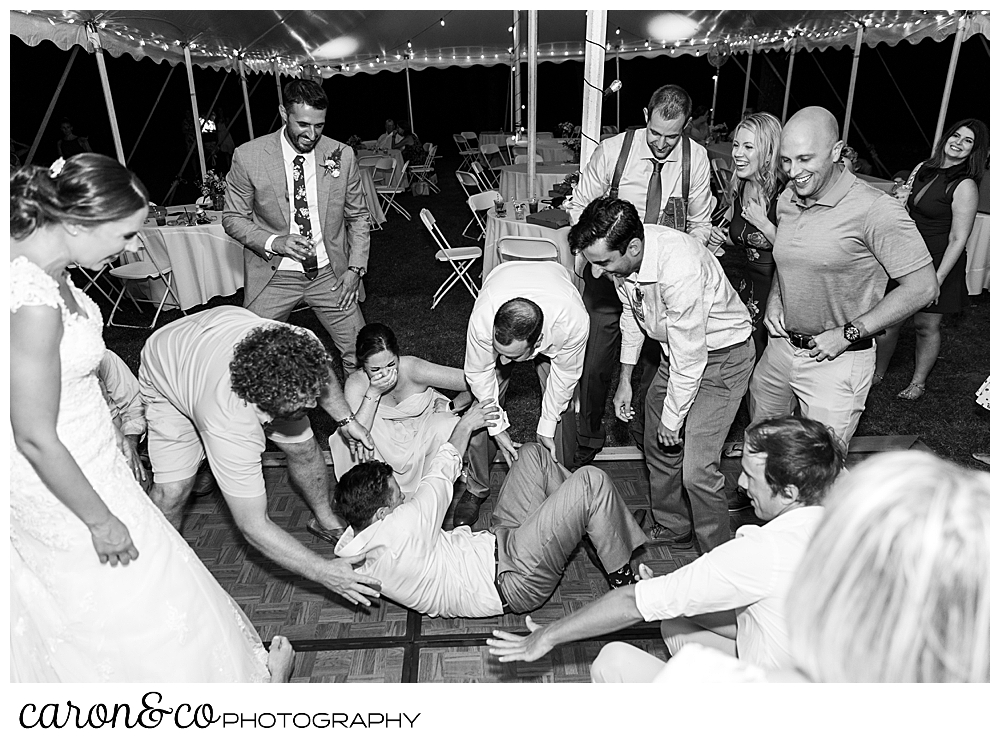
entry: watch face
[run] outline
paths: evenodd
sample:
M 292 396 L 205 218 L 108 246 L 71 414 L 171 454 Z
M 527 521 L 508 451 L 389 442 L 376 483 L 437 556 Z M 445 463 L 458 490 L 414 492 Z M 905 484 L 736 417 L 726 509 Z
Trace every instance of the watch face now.
M 844 329 L 844 335 L 845 339 L 853 343 L 860 340 L 861 335 L 860 331 L 856 327 L 851 324 L 847 324 Z

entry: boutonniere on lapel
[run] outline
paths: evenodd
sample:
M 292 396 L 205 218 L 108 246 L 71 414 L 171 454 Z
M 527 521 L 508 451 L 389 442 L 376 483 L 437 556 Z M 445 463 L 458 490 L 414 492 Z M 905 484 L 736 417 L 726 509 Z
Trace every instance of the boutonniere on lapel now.
M 341 170 L 341 162 L 342 148 L 338 148 L 338 149 L 327 154 L 323 166 L 328 174 L 332 175 L 335 178 L 339 177 Z

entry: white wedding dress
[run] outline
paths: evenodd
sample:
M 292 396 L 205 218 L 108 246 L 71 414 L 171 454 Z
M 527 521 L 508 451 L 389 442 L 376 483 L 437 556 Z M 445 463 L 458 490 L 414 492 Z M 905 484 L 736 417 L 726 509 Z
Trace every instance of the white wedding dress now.
M 69 313 L 54 279 L 22 256 L 10 262 L 11 313 L 26 305 L 45 305 L 61 310 L 64 333 L 60 344 L 61 394 L 57 423 L 59 437 L 114 515 L 126 525 L 140 557 L 127 566 L 100 564 L 87 527 L 48 490 L 10 437 L 10 681 L 115 682 L 239 682 L 268 680 L 267 657 L 258 635 L 246 617 L 139 486 L 117 444 L 109 412 L 94 373 L 105 349 L 100 311 L 94 302 L 75 286 L 71 290 L 86 316 Z

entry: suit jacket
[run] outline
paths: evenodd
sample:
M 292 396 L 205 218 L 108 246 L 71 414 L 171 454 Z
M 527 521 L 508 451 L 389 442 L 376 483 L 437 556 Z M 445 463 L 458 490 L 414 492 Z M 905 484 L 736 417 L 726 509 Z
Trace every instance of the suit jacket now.
M 289 235 L 289 193 L 280 139 L 283 129 L 247 142 L 236 149 L 228 176 L 223 225 L 226 232 L 245 247 L 244 262 L 245 304 L 249 303 L 261 293 L 274 274 L 283 257 L 277 254 L 268 261 L 263 248 L 270 235 Z M 370 243 L 368 213 L 356 159 L 352 148 L 322 135 L 315 149 L 319 219 L 331 267 L 338 278 L 351 266 L 367 268 Z M 339 149 L 341 153 L 340 175 L 336 178 L 323 167 L 327 154 Z M 359 301 L 365 300 L 363 283 L 359 288 Z

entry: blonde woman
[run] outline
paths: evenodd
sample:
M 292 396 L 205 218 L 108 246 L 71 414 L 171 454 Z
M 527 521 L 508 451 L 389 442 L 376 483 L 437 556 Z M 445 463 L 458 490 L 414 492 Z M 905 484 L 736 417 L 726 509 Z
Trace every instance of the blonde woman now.
M 854 470 L 829 500 L 827 514 L 816 533 L 790 589 L 787 610 L 791 651 L 798 670 L 810 680 L 829 682 L 989 682 L 989 617 L 990 504 L 988 475 L 968 470 L 924 452 L 896 452 L 875 456 Z
M 748 305 L 754 326 L 753 335 L 758 361 L 767 342 L 767 333 L 762 321 L 774 273 L 774 263 L 771 253 L 776 234 L 776 208 L 777 198 L 787 180 L 780 166 L 778 155 L 782 127 L 777 118 L 767 113 L 754 113 L 744 118 L 733 132 L 732 150 L 734 173 L 729 187 L 732 203 L 724 217 L 724 227 L 713 227 L 707 246 L 714 251 L 723 246 L 725 253 L 720 259 L 729 278 L 739 293 L 741 282 L 746 284 L 740 295 Z

